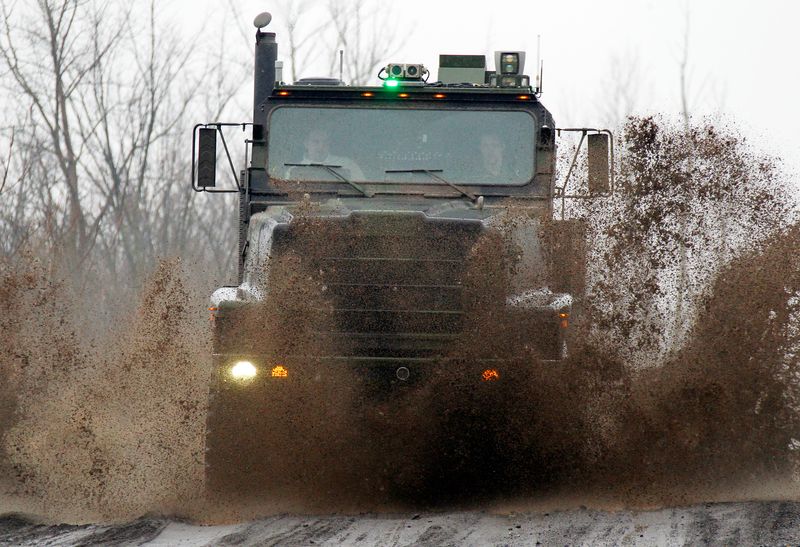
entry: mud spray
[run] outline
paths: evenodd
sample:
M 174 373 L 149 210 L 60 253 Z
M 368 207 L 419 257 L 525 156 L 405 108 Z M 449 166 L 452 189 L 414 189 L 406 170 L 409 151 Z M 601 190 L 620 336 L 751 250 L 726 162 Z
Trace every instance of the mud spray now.
M 307 363 L 308 372 L 292 391 L 257 401 L 237 400 L 238 427 L 224 429 L 221 417 L 209 417 L 209 440 L 205 439 L 208 390 L 214 376 L 203 296 L 189 289 L 179 262 L 163 262 L 151 277 L 128 317 L 94 335 L 81 318 L 82 303 L 32 259 L 4 265 L 0 294 L 5 308 L 0 320 L 0 429 L 6 510 L 25 510 L 60 520 L 124 519 L 153 511 L 218 521 L 242 518 L 269 511 L 344 512 L 452 505 L 510 507 L 589 505 L 643 507 L 717 500 L 798 497 L 800 434 L 800 263 L 800 231 L 792 222 L 795 203 L 775 162 L 752 151 L 734 131 L 703 124 L 687 129 L 651 119 L 632 119 L 618 145 L 620 161 L 616 195 L 567 207 L 566 215 L 584 224 L 586 258 L 574 263 L 556 252 L 561 281 L 584 270 L 585 293 L 573 331 L 569 358 L 556 363 L 539 360 L 534 333 L 496 306 L 512 290 L 519 251 L 511 234 L 536 229 L 544 241 L 561 227 L 541 226 L 511 204 L 496 233 L 428 239 L 442 253 L 462 246 L 467 259 L 465 309 L 469 310 L 462 339 L 448 359 L 463 366 L 432 375 L 399 398 L 375 397 L 365 376 L 343 366 L 333 374 L 319 363 Z M 310 338 L 298 335 L 332 320 L 334 303 L 307 259 L 333 243 L 359 241 L 299 212 L 293 243 L 270 268 L 272 295 L 261 308 L 245 311 L 235 322 L 238 342 L 250 351 L 269 354 L 309 354 Z M 508 373 L 515 389 L 501 399 L 476 387 L 464 372 L 474 360 L 508 355 L 525 362 L 525 373 Z M 203 465 L 207 444 L 219 461 L 231 463 L 213 487 L 230 495 L 253 485 L 247 471 L 259 463 L 260 501 L 243 510 L 244 495 L 208 506 L 204 500 Z M 238 451 L 235 439 L 258 437 L 261 448 Z M 331 340 L 315 339 L 314 354 L 324 354 Z
M 88 315 L 92 302 L 83 303 L 71 294 L 67 284 L 54 280 L 35 259 L 9 266 L 4 272 L 0 292 L 8 313 L 3 316 L 0 368 L 3 375 L 3 463 L 4 488 L 16 501 L 9 507 L 68 521 L 121 518 L 153 511 L 175 512 L 193 506 L 201 470 L 207 369 L 205 365 L 206 342 L 202 323 L 198 324 L 178 261 L 164 262 L 152 274 L 137 303 L 132 303 L 116 324 L 96 327 L 97 318 Z M 99 330 L 100 336 L 87 334 Z

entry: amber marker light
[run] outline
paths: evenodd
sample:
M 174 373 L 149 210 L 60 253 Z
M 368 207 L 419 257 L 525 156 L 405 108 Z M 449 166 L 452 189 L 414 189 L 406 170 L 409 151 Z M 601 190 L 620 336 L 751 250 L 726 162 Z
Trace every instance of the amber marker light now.
M 291 93 L 289 91 L 285 91 L 279 91 L 277 94 L 280 96 L 287 96 Z
M 274 378 L 288 378 L 288 369 L 281 365 L 277 365 L 271 369 L 271 376 Z
M 530 98 L 530 96 L 528 95 L 521 95 L 517 96 L 517 99 L 522 100 L 529 100 Z
M 560 323 L 561 328 L 568 328 L 569 324 L 568 318 L 570 314 L 563 312 L 558 314 L 561 320 Z
M 403 98 L 408 98 L 409 96 L 409 94 L 407 93 L 400 93 L 399 92 L 398 97 Z
M 365 97 L 373 97 L 374 95 L 374 93 L 372 92 L 364 92 L 360 94 L 362 95 L 360 96 Z
M 432 96 L 437 99 L 442 99 L 446 97 L 446 95 L 441 93 L 437 93 Z
M 495 369 L 487 369 L 483 371 L 481 377 L 482 381 L 486 382 L 499 380 L 500 376 L 499 371 Z

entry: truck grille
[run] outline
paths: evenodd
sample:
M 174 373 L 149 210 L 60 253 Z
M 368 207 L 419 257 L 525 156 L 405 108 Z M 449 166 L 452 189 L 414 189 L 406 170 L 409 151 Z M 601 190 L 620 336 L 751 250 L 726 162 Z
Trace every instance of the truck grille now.
M 275 234 L 273 257 L 289 252 L 299 255 L 304 275 L 319 291 L 323 305 L 316 303 L 320 321 L 312 321 L 307 332 L 312 348 L 320 348 L 324 357 L 354 362 L 373 362 L 426 361 L 447 355 L 464 324 L 464 274 L 469 253 L 483 226 L 477 221 L 432 220 L 417 214 L 398 215 L 354 214 L 346 219 L 312 219 Z

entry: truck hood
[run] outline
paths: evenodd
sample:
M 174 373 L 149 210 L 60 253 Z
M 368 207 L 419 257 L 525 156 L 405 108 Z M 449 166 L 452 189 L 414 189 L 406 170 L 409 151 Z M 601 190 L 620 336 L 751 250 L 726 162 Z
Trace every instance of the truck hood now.
M 405 219 L 414 224 L 428 224 L 439 227 L 448 225 L 474 231 L 501 230 L 512 239 L 518 254 L 521 272 L 516 274 L 521 279 L 507 297 L 507 305 L 522 308 L 559 308 L 571 305 L 572 300 L 569 294 L 551 292 L 543 282 L 544 276 L 530 271 L 541 267 L 543 262 L 540 245 L 536 234 L 537 220 L 531 220 L 543 212 L 541 205 L 529 208 L 534 212 L 522 226 L 515 226 L 507 221 L 509 208 L 508 203 L 478 207 L 467 200 L 459 198 L 447 201 L 433 201 L 429 199 L 386 200 L 378 199 L 337 199 L 320 202 L 303 201 L 288 205 L 275 205 L 251 216 L 248 229 L 248 242 L 243 283 L 237 287 L 224 287 L 214 292 L 211 299 L 212 306 L 217 306 L 226 301 L 260 301 L 264 299 L 263 288 L 268 286 L 269 262 L 273 254 L 276 234 L 285 233 L 296 219 L 329 220 L 335 223 L 356 219 L 370 219 L 371 223 L 380 225 L 382 217 L 388 222 L 392 219 Z M 319 237 L 329 237 L 323 232 Z

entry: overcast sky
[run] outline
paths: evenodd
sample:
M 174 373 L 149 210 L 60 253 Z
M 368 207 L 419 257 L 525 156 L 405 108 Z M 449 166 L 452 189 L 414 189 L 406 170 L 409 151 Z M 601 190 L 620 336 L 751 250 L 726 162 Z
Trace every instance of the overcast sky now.
M 610 103 L 619 100 L 620 88 L 613 83 L 632 71 L 632 85 L 624 87 L 639 113 L 662 113 L 676 117 L 681 111 L 679 70 L 688 13 L 688 87 L 692 115 L 723 115 L 725 120 L 732 120 L 761 147 L 775 149 L 793 171 L 800 171 L 800 139 L 797 135 L 800 118 L 800 28 L 800 2 L 792 0 L 762 0 L 758 2 L 737 0 L 602 0 L 523 1 L 407 0 L 387 2 L 380 3 L 395 12 L 392 22 L 404 39 L 391 61 L 424 63 L 435 75 L 439 53 L 489 53 L 496 49 L 519 49 L 528 51 L 527 73 L 533 73 L 537 35 L 541 35 L 544 66 L 544 103 L 553 113 L 559 126 L 597 126 L 605 122 Z M 253 30 L 251 20 L 260 10 L 273 12 L 271 29 L 280 32 L 282 14 L 275 4 L 268 1 L 234 0 L 249 34 Z M 226 3 L 209 0 L 200 3 L 181 0 L 170 6 L 177 11 L 183 9 L 211 22 Z M 327 72 L 327 58 L 299 70 L 300 76 L 320 75 Z M 322 12 L 309 12 L 309 18 L 319 18 Z

